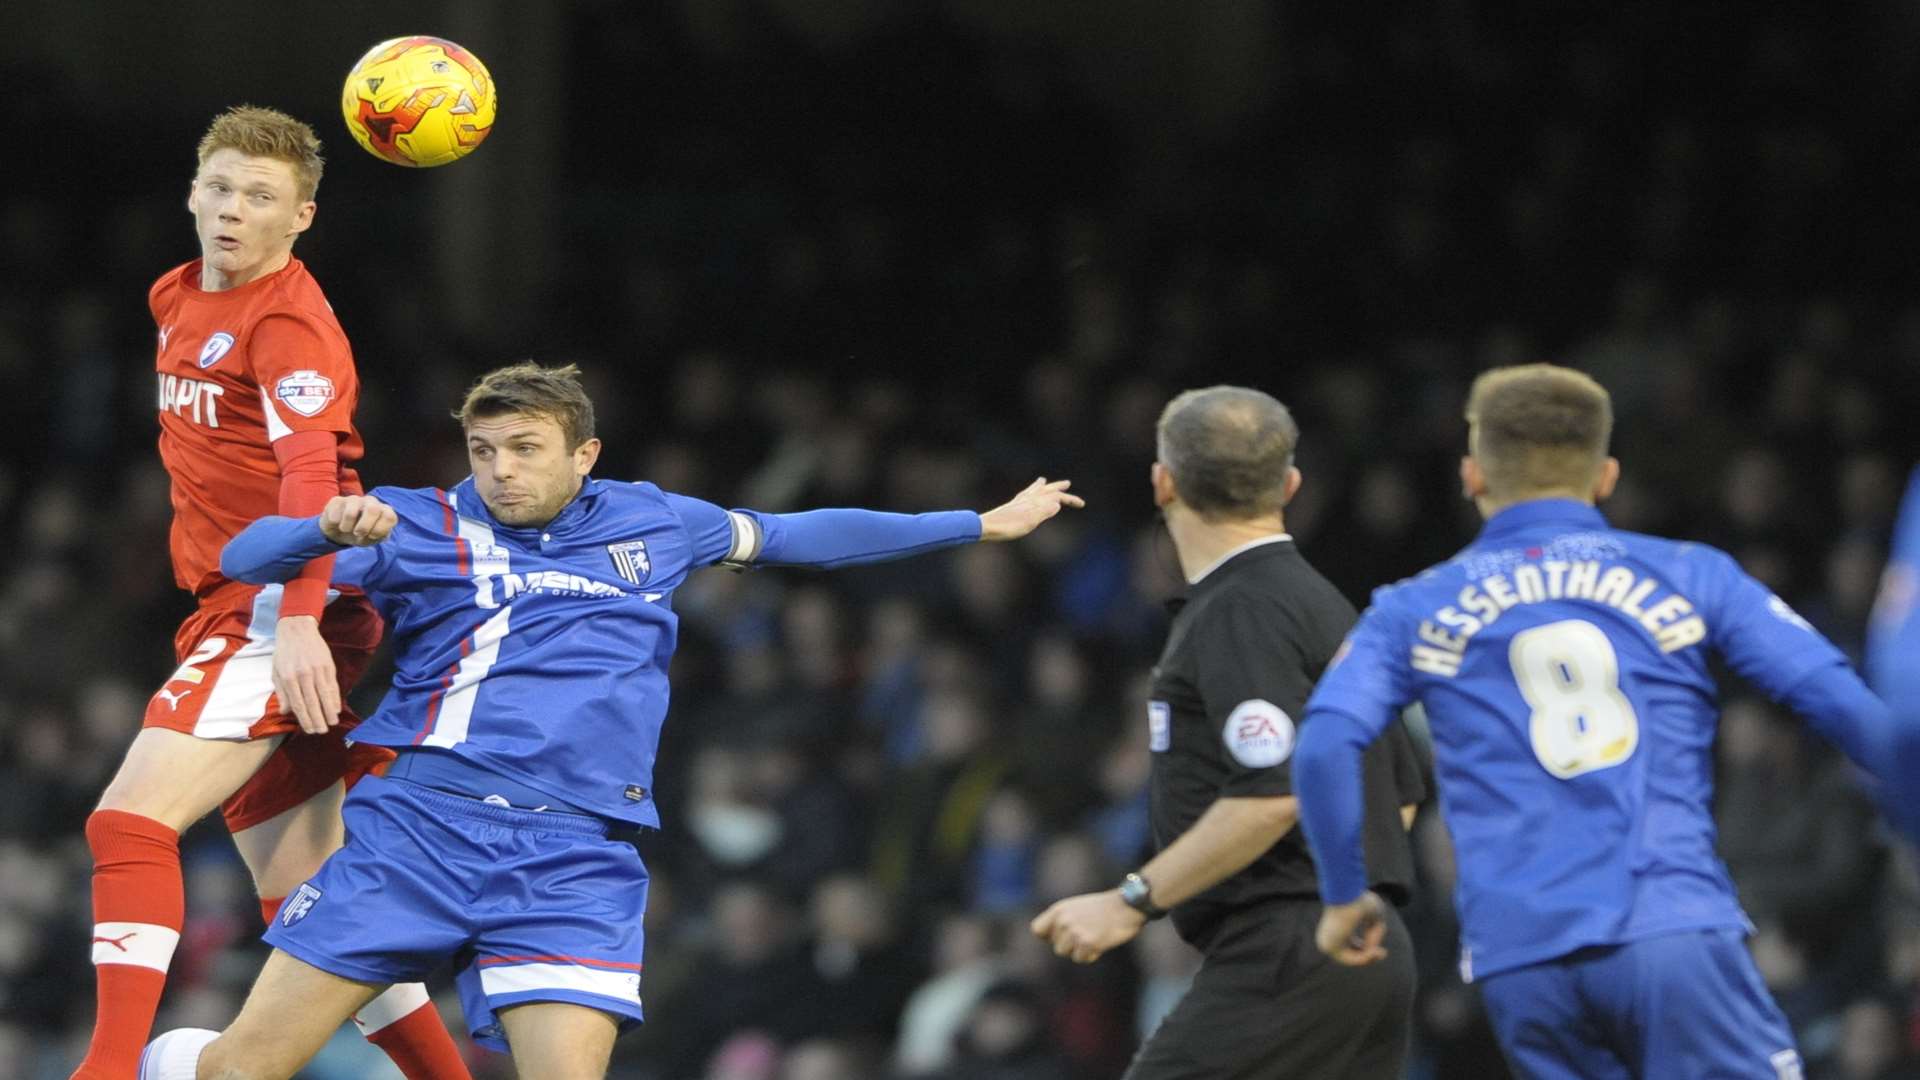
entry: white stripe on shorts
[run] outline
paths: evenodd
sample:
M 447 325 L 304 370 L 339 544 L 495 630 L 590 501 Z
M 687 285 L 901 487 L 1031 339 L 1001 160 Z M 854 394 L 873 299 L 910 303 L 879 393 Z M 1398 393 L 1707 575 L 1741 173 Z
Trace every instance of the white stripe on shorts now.
M 193 732 L 196 737 L 210 739 L 245 740 L 254 724 L 264 718 L 267 700 L 273 694 L 272 665 L 276 626 L 283 589 L 281 584 L 270 584 L 262 588 L 255 598 L 246 642 L 226 660 L 217 677 L 209 697 L 198 717 Z
M 555 990 L 564 990 L 589 993 L 639 1004 L 640 973 L 636 971 L 605 970 L 570 964 L 531 963 L 479 967 L 480 984 L 488 996 Z

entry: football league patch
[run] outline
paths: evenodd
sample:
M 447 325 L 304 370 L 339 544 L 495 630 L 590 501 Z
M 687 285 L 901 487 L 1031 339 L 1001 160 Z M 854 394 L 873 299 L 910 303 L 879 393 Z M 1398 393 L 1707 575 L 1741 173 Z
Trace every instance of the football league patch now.
M 289 927 L 309 914 L 317 900 L 321 898 L 322 892 L 310 884 L 304 883 L 283 903 L 279 916 L 282 925 Z
M 298 370 L 284 377 L 276 383 L 274 393 L 276 398 L 304 417 L 313 417 L 326 408 L 335 396 L 334 385 L 331 379 L 313 370 Z
M 1285 711 L 1264 699 L 1250 699 L 1237 705 L 1228 717 L 1223 729 L 1223 743 L 1234 759 L 1247 768 L 1269 768 L 1285 762 L 1294 748 L 1296 731 L 1295 724 Z
M 197 359 L 197 366 L 201 369 L 210 368 L 226 355 L 234 345 L 235 339 L 232 334 L 225 332 L 216 332 L 210 336 L 204 344 Z M 163 349 L 165 343 L 163 338 Z

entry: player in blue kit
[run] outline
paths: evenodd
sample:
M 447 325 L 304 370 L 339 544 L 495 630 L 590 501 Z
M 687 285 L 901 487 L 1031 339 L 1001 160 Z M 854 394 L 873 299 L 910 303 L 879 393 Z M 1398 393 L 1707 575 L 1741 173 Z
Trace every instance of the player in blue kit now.
M 648 876 L 632 846 L 607 838 L 610 825 L 659 827 L 650 778 L 668 699 L 667 667 L 677 639 L 673 591 L 703 565 L 785 564 L 830 567 L 889 559 L 974 541 L 1016 540 L 1079 499 L 1062 482 L 1037 481 L 996 510 L 905 515 L 842 509 L 782 515 L 730 510 L 643 484 L 591 478 L 600 445 L 576 370 L 523 364 L 495 371 L 478 381 L 460 410 L 473 476 L 450 489 L 378 489 L 370 496 L 335 498 L 316 519 L 262 518 L 228 544 L 221 566 L 235 580 L 272 581 L 294 574 L 318 553 L 339 553 L 332 580 L 365 589 L 392 627 L 396 670 L 388 697 L 353 738 L 399 752 L 386 776 L 364 780 L 343 809 L 350 842 L 287 899 L 266 938 L 275 948 L 240 1015 L 225 1033 L 172 1031 L 149 1046 L 142 1080 L 288 1078 L 386 984 L 415 979 L 452 957 L 470 1030 L 481 1044 L 512 1051 L 519 1074 L 553 1080 L 603 1077 L 618 1030 L 641 1019 L 642 920 Z
M 1360 753 L 1409 702 L 1422 702 L 1431 722 L 1440 802 L 1456 849 L 1463 977 L 1479 981 L 1498 1038 L 1518 1074 L 1542 1078 L 1798 1078 L 1802 1071 L 1792 1035 L 1744 948 L 1751 929 L 1715 849 L 1710 803 L 1717 708 L 1710 653 L 1797 713 L 1883 783 L 1898 779 L 1889 764 L 1902 730 L 1829 642 L 1725 553 L 1705 546 L 1613 530 L 1594 506 L 1614 489 L 1620 467 L 1606 452 L 1612 419 L 1608 393 L 1584 374 L 1547 364 L 1491 370 L 1475 382 L 1467 408 L 1470 447 L 1460 469 L 1465 489 L 1487 520 L 1481 535 L 1455 558 L 1378 593 L 1309 702 L 1293 766 L 1302 824 L 1321 874 L 1320 948 L 1343 963 L 1366 964 L 1380 958 L 1379 899 L 1368 892 L 1361 850 Z
M 1896 742 L 1896 770 L 1904 777 L 1920 776 L 1920 467 L 1911 476 L 1893 538 L 1892 548 L 1870 625 L 1866 664 L 1870 682 L 1896 715 L 1909 722 Z M 1908 840 L 1920 845 L 1920 803 L 1886 799 L 1888 814 Z

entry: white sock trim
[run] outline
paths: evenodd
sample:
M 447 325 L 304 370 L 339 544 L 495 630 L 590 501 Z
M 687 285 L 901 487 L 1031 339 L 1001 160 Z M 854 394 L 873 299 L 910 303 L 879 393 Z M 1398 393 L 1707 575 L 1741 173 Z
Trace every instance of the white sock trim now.
M 393 984 L 362 1008 L 353 1018 L 363 1036 L 371 1036 L 412 1013 L 430 1002 L 429 995 L 421 983 Z
M 195 1080 L 199 1060 L 205 1047 L 220 1036 L 219 1032 L 203 1029 L 186 1028 L 168 1031 L 151 1042 L 143 1053 L 138 1074 L 138 1080 Z
M 95 965 L 122 964 L 146 967 L 163 973 L 167 972 L 180 936 L 178 931 L 161 925 L 135 922 L 104 922 L 93 925 L 92 961 Z

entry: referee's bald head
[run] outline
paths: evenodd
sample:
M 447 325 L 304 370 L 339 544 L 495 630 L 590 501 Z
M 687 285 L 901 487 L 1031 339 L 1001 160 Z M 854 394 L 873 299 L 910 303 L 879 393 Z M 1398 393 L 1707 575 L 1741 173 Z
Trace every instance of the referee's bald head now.
M 1180 500 L 1205 519 L 1241 519 L 1261 517 L 1280 511 L 1289 495 L 1288 480 L 1300 432 L 1287 407 L 1267 393 L 1250 388 L 1222 385 L 1182 392 L 1166 405 L 1157 423 L 1157 452 L 1160 463 L 1169 471 Z

